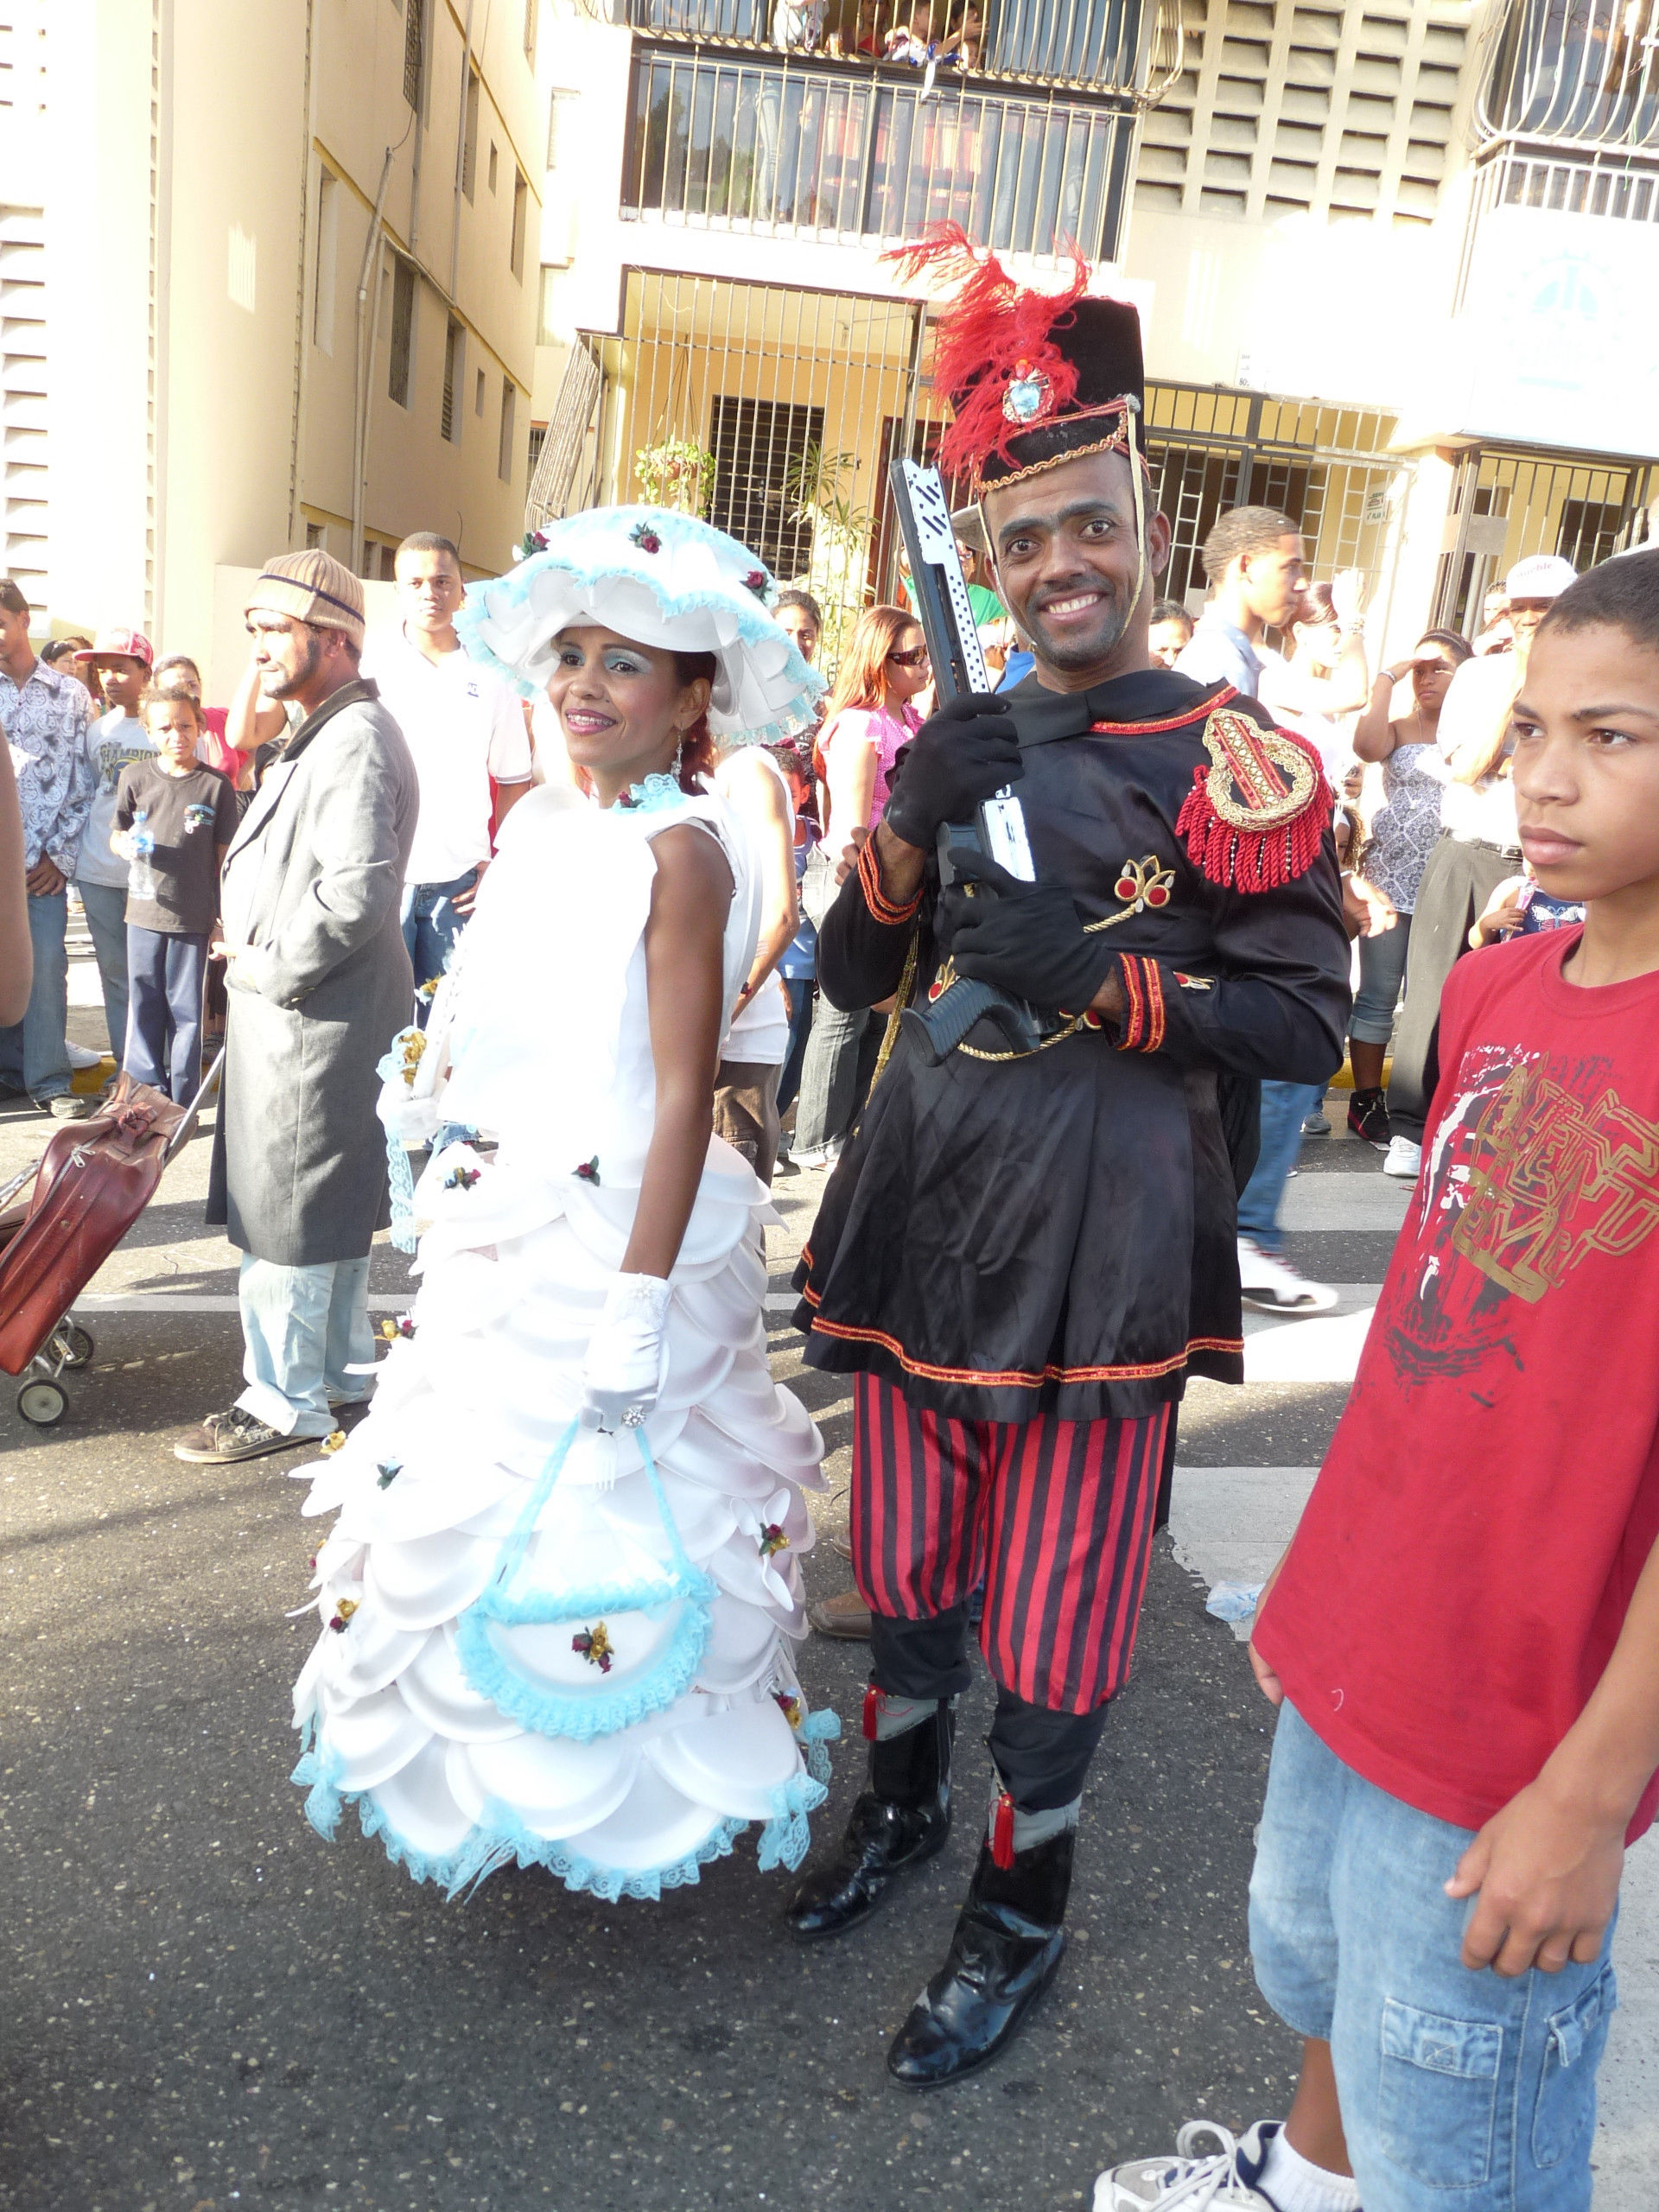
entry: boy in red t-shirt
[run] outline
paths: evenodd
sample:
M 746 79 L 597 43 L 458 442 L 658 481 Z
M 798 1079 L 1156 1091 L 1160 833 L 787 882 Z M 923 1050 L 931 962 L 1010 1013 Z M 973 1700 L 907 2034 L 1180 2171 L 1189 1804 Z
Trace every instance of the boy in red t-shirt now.
M 1279 1719 L 1250 1896 L 1251 1949 L 1261 1990 L 1307 2045 L 1292 2113 L 1205 2158 L 1191 2129 L 1175 2158 L 1139 2161 L 1100 2177 L 1096 2212 L 1192 2205 L 1317 2212 L 1418 2212 L 1430 2202 L 1466 2212 L 1581 2212 L 1590 2205 L 1596 2073 L 1616 1998 L 1609 1953 L 1624 1850 L 1654 1820 L 1659 1766 L 1659 551 L 1616 558 L 1562 594 L 1539 629 L 1514 715 L 1513 771 L 1522 849 L 1545 893 L 1587 904 L 1583 926 L 1522 938 L 1461 962 L 1444 988 L 1440 1068 L 1421 1181 L 1391 1262 L 1351 1399 L 1295 1537 L 1264 1594 L 1250 1656 Z

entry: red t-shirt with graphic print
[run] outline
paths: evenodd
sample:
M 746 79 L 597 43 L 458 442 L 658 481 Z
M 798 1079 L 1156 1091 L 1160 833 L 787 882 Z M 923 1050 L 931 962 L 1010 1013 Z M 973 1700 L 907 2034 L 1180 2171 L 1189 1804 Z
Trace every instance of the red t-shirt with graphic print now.
M 1343 1762 L 1391 1796 L 1459 1827 L 1478 1828 L 1534 1779 L 1599 1681 L 1659 1529 L 1659 974 L 1601 988 L 1575 988 L 1560 974 L 1580 929 L 1521 938 L 1461 960 L 1446 983 L 1440 1012 L 1440 1081 L 1429 1117 L 1421 1178 L 1391 1262 L 1350 1401 L 1255 1640 L 1300 1713 Z M 1659 1778 L 1649 1785 L 1629 1834 L 1638 1836 L 1653 1820 Z

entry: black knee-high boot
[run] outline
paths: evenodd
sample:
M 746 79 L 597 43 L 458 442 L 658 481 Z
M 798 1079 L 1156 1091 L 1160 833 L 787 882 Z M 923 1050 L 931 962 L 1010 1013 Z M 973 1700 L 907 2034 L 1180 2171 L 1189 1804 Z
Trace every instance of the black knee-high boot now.
M 1066 1822 L 1023 1849 L 1012 1849 L 1013 1808 L 1007 1799 L 1008 1819 L 998 1821 L 997 1846 L 985 1841 L 944 1967 L 930 1982 L 889 2050 L 888 2069 L 902 2086 L 924 2090 L 960 2079 L 991 2062 L 1007 2046 L 1056 1974 L 1066 1944 L 1064 1921 L 1071 1881 L 1076 1835 L 1074 1811 L 1037 1818 L 1039 1830 L 1055 1818 Z
M 950 1701 L 940 1700 L 915 1724 L 899 1733 L 870 1741 L 868 1789 L 856 1800 L 834 1862 L 804 1878 L 785 1912 L 787 1923 L 797 1938 L 811 1942 L 846 1932 L 874 1912 L 897 1875 L 935 1856 L 944 1847 L 950 1828 L 950 1767 L 956 1716 Z

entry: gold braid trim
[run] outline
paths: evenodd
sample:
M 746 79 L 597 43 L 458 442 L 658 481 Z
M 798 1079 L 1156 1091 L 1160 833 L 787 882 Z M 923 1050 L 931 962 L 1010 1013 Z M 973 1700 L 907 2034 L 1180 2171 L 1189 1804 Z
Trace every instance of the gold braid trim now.
M 913 989 L 918 958 L 919 927 L 912 935 L 894 1003 L 889 1014 L 871 1086 L 872 1093 L 884 1074 L 900 1033 L 902 1014 Z
M 1091 1027 L 1097 1028 L 1101 1026 L 1097 1020 L 1091 1024 L 1087 1015 L 1071 1017 L 1065 1027 L 1040 1040 L 1035 1052 L 1044 1052 Z M 958 1044 L 955 1049 L 967 1057 L 987 1062 L 1003 1062 L 1036 1056 L 1035 1054 L 1011 1050 L 1001 1052 L 974 1048 L 963 1042 Z

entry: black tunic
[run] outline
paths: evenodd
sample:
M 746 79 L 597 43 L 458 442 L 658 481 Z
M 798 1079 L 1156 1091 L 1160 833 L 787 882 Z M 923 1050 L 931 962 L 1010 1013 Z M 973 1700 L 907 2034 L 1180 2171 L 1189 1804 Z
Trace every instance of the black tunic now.
M 1055 694 L 1030 678 L 1008 695 L 1025 757 L 1020 795 L 1038 878 L 1067 882 L 1085 923 L 1109 921 L 1130 1009 L 1120 1031 L 1085 1027 L 1027 1057 L 1007 1058 L 1001 1034 L 983 1022 L 936 1069 L 902 1036 L 830 1182 L 796 1279 L 810 1363 L 883 1375 L 914 1404 L 957 1418 L 1006 1421 L 1140 1415 L 1180 1395 L 1188 1373 L 1243 1381 L 1235 1185 L 1217 1089 L 1226 1077 L 1324 1083 L 1342 1062 L 1351 959 L 1329 826 L 1297 875 L 1274 889 L 1243 892 L 1193 866 L 1176 822 L 1212 756 L 1202 741 L 1210 713 L 1221 706 L 1270 728 L 1255 702 L 1153 669 L 1077 694 Z M 938 964 L 931 933 L 938 878 L 931 860 L 918 915 L 896 924 L 877 918 L 858 874 L 849 875 L 819 935 L 820 987 L 837 1007 L 868 1007 L 898 990 L 912 943 L 918 954 L 912 997 L 922 1000 Z M 1309 805 L 1330 807 L 1318 782 Z

